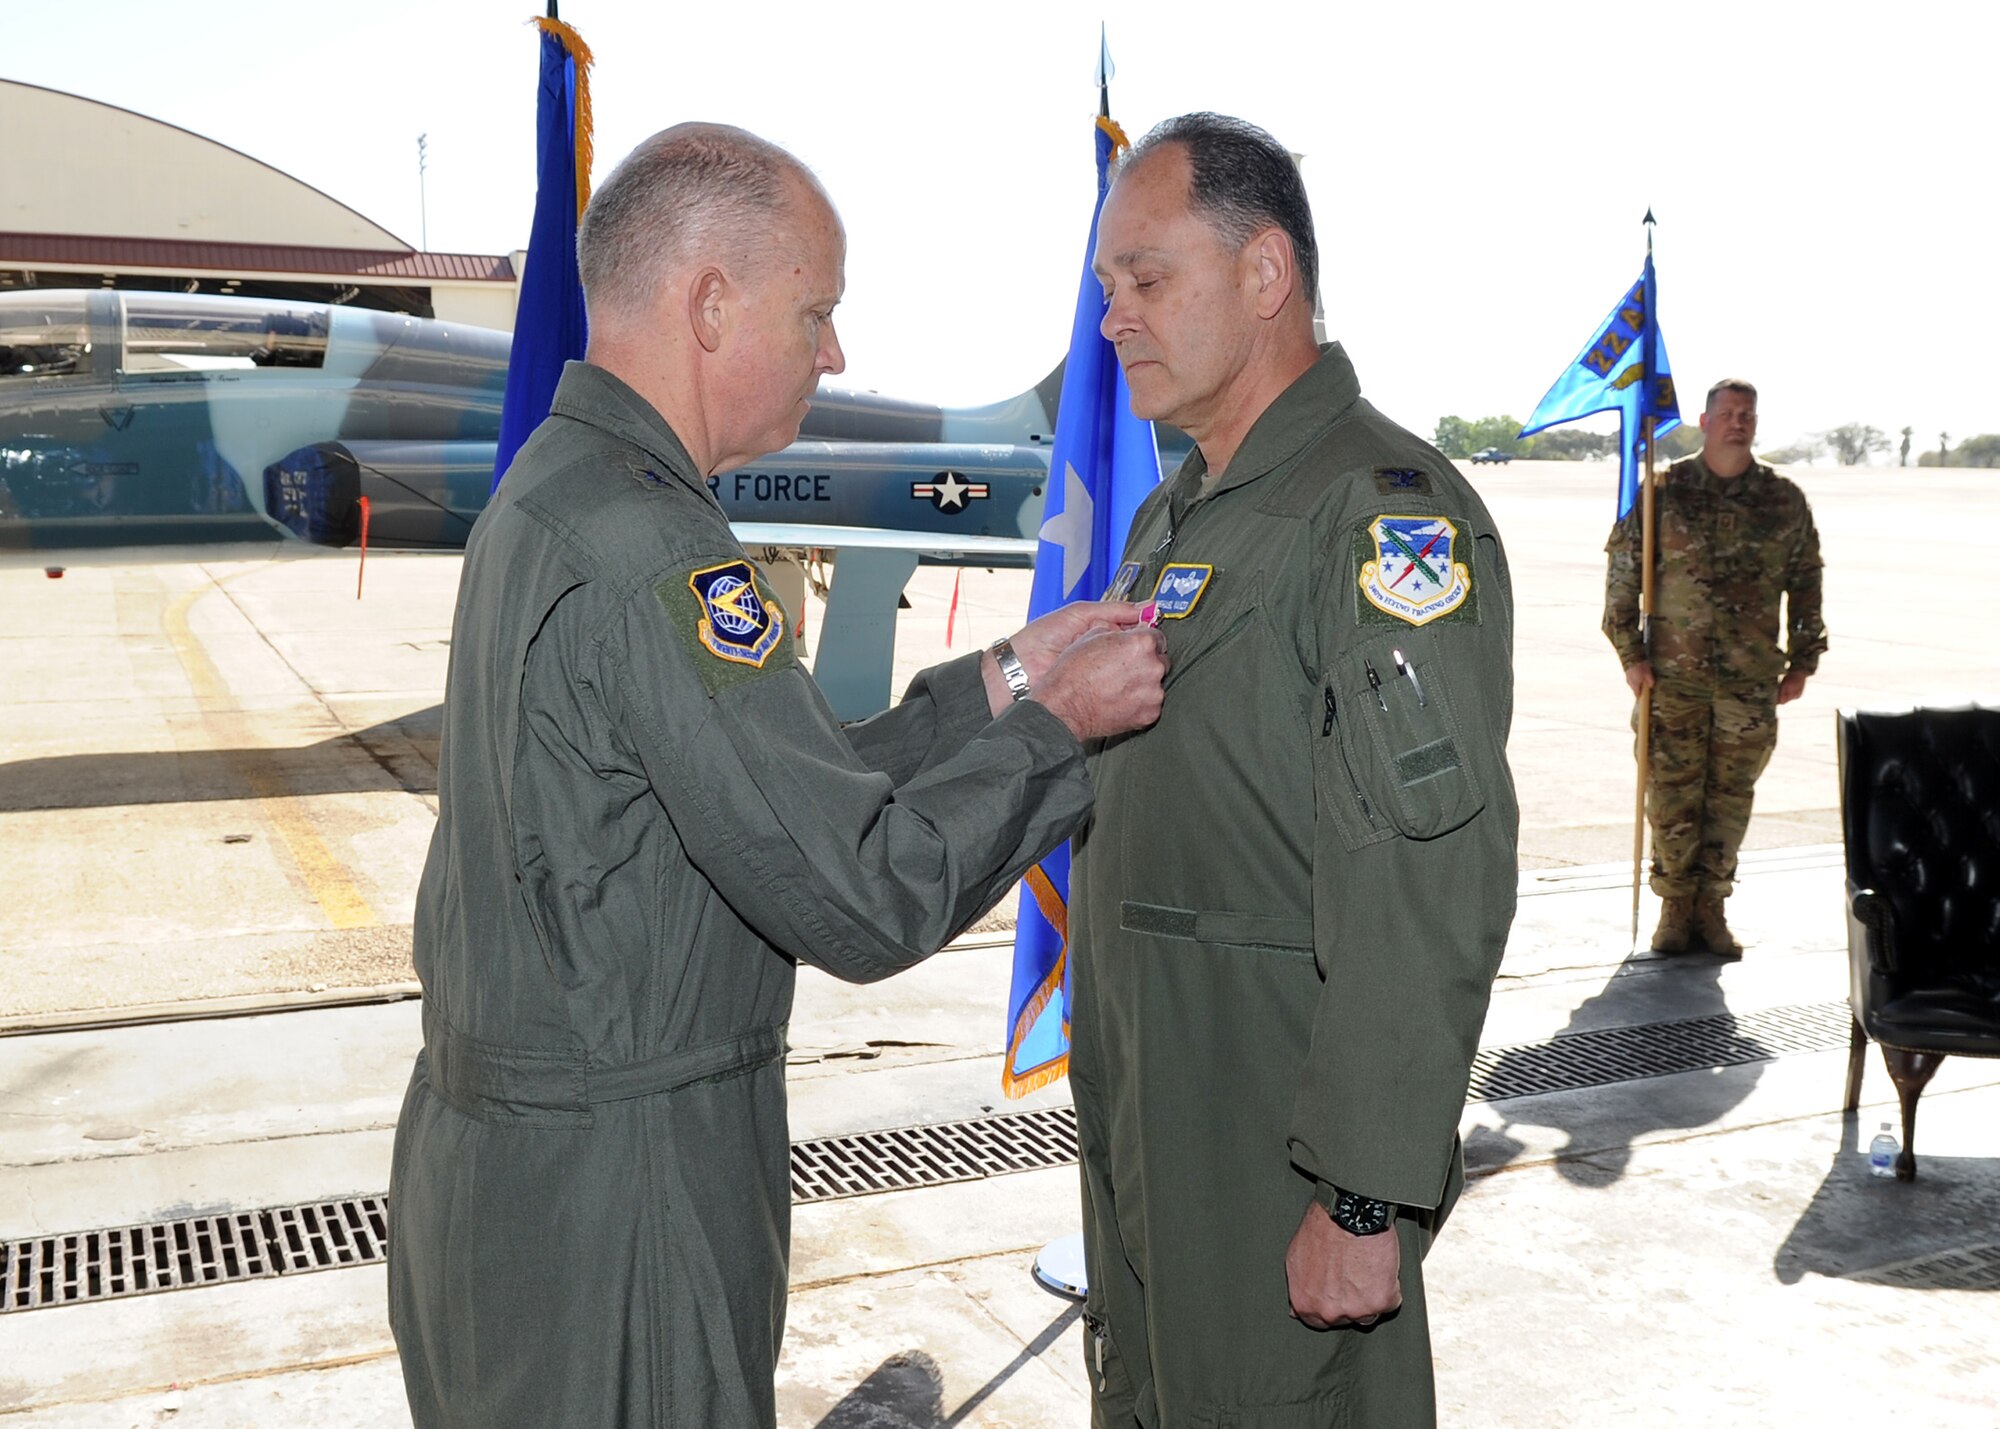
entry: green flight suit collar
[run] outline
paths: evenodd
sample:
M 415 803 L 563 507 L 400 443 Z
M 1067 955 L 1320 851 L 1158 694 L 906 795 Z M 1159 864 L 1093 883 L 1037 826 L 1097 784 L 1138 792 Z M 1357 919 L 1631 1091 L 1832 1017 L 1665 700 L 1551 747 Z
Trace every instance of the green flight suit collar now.
M 608 432 L 626 442 L 641 448 L 665 470 L 715 504 L 715 498 L 685 447 L 660 413 L 627 383 L 605 369 L 581 360 L 566 361 L 551 406 L 551 414 L 569 417 Z
M 1358 379 L 1339 342 L 1321 344 L 1319 359 L 1276 398 L 1254 422 L 1224 474 L 1215 483 L 1208 496 L 1254 481 L 1292 460 L 1360 400 Z M 1197 446 L 1178 468 L 1170 483 L 1169 500 L 1176 511 L 1202 497 L 1202 480 L 1208 470 L 1205 457 Z

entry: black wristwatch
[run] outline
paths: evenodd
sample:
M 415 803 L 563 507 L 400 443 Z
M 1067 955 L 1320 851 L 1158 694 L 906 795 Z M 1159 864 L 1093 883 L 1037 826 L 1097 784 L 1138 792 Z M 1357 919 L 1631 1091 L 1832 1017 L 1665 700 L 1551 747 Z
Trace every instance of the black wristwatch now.
M 1396 1208 L 1394 1203 L 1370 1198 L 1340 1189 L 1331 1183 L 1321 1181 L 1316 1183 L 1315 1198 L 1326 1210 L 1334 1223 L 1349 1234 L 1359 1237 L 1373 1236 L 1389 1230 L 1393 1223 Z

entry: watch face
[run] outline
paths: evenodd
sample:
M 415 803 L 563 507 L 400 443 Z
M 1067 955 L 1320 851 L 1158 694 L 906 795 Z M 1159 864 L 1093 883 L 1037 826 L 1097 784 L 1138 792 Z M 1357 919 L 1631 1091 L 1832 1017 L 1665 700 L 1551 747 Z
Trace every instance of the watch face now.
M 1341 1192 L 1337 1199 L 1332 1217 L 1335 1223 L 1352 1235 L 1367 1236 L 1380 1233 L 1388 1228 L 1392 1217 L 1392 1207 L 1390 1203 L 1364 1197 L 1348 1192 Z

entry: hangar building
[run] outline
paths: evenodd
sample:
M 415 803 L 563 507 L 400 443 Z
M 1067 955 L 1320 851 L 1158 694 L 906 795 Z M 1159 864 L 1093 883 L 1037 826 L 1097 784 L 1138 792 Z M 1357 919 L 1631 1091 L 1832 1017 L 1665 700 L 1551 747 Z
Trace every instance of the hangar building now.
M 318 190 L 246 154 L 173 125 L 76 95 L 0 78 L 0 290 L 89 287 L 275 297 L 351 305 L 511 331 L 523 256 L 420 252 L 368 218 Z

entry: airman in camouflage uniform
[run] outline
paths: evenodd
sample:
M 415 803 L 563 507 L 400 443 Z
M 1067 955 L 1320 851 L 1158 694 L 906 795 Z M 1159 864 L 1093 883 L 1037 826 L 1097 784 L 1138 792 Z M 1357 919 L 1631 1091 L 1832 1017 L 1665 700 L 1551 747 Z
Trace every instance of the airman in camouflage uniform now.
M 1607 544 L 1609 567 L 1603 629 L 1617 651 L 1633 693 L 1652 688 L 1648 804 L 1653 833 L 1652 888 L 1666 901 L 1652 947 L 1661 952 L 1685 952 L 1696 933 L 1711 952 L 1734 958 L 1742 951 L 1722 916 L 1751 812 L 1754 784 L 1768 763 L 1777 738 L 1776 706 L 1797 698 L 1828 644 L 1822 617 L 1821 558 L 1817 532 L 1803 492 L 1750 455 L 1756 428 L 1755 389 L 1731 379 L 1711 388 L 1703 418 L 1704 452 L 1673 465 L 1657 493 L 1655 598 L 1649 650 L 1639 631 L 1642 533 L 1638 506 L 1616 525 Z

